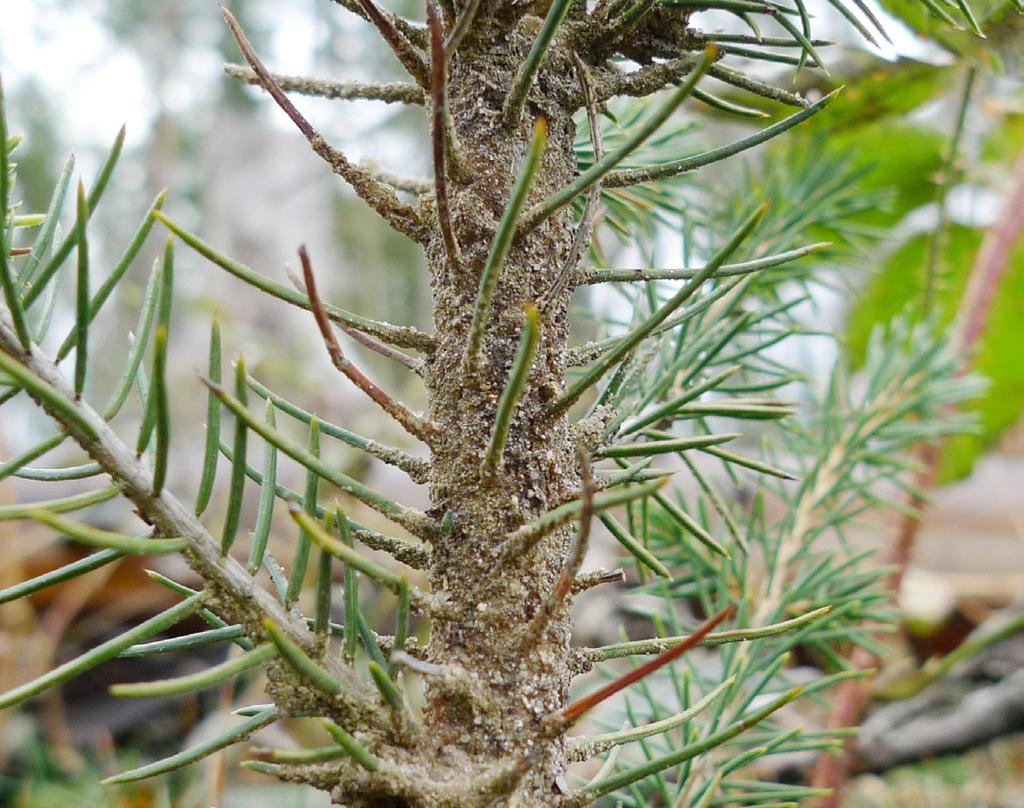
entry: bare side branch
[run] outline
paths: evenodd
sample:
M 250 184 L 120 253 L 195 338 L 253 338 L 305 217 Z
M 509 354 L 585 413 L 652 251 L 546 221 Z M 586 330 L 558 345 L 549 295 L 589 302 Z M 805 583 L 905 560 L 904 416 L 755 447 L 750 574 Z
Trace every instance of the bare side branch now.
M 364 10 L 365 16 L 378 30 L 381 36 L 409 74 L 413 77 L 420 86 L 425 88 L 429 87 L 429 71 L 423 58 L 416 50 L 411 42 L 396 26 L 392 16 L 385 13 L 371 0 L 358 0 L 359 5 Z
M 465 37 L 471 30 L 474 21 L 481 5 L 481 0 L 469 0 L 464 6 L 448 36 L 444 44 L 445 55 L 448 59 L 454 54 Z
M 425 241 L 426 230 L 419 213 L 415 208 L 400 201 L 393 190 L 377 180 L 367 171 L 351 163 L 344 154 L 329 145 L 326 141 L 297 109 L 274 79 L 258 57 L 234 16 L 222 7 L 222 14 L 238 46 L 263 87 L 294 123 L 310 144 L 314 151 L 330 165 L 333 171 L 347 181 L 359 196 L 397 231 L 418 242 Z
M 540 606 L 523 631 L 523 639 L 527 642 L 542 635 L 551 617 L 568 596 L 574 592 L 578 574 L 587 553 L 594 512 L 595 485 L 590 469 L 590 460 L 584 453 L 580 452 L 580 471 L 582 479 L 583 499 L 576 536 L 570 555 L 546 600 Z
M 818 113 L 834 100 L 840 90 L 836 90 L 788 117 L 749 136 L 725 145 L 695 155 L 648 168 L 615 171 L 608 174 L 604 179 L 606 187 L 622 187 L 661 179 L 697 169 L 711 163 L 720 161 L 767 141 Z
M 594 222 L 600 202 L 603 183 L 599 180 L 591 187 L 581 218 L 574 235 L 573 242 L 556 278 L 538 301 L 538 309 L 543 312 L 561 295 L 576 271 L 577 265 L 590 242 Z M 578 54 L 574 50 L 573 57 L 578 79 L 584 96 L 593 151 L 594 162 L 600 161 L 604 154 L 602 137 L 598 115 L 598 105 L 594 85 L 588 69 Z
M 399 82 L 372 83 L 353 81 L 336 81 L 311 77 L 271 73 L 271 77 L 282 90 L 303 95 L 319 97 L 335 100 L 377 100 L 386 103 L 396 103 L 420 105 L 425 104 L 425 94 L 422 88 L 413 83 Z M 223 67 L 225 74 L 246 84 L 256 86 L 262 86 L 262 81 L 253 69 L 243 65 L 227 64 Z
M 397 30 L 412 44 L 421 48 L 426 48 L 428 40 L 426 29 L 420 24 L 415 23 L 403 17 L 387 12 L 381 12 L 390 22 L 393 27 Z M 333 0 L 339 5 L 359 17 L 367 21 L 372 22 L 359 0 Z
M 396 349 L 352 326 L 344 323 L 337 323 L 338 327 L 351 338 L 370 350 L 386 358 L 397 362 L 417 374 L 422 374 L 423 364 L 420 360 L 416 359 L 401 351 Z M 306 296 L 307 290 L 304 283 L 289 270 L 288 272 L 289 278 L 298 291 Z
M 596 101 L 602 103 L 616 96 L 643 97 L 653 94 L 686 75 L 702 60 L 702 52 L 642 67 L 634 72 L 625 72 L 617 68 L 606 70 L 597 79 L 594 90 Z M 586 104 L 585 93 L 581 101 Z M 709 75 L 713 68 L 708 68 Z
M 303 245 L 298 251 L 303 270 L 303 277 L 310 303 L 311 309 L 334 366 L 383 410 L 412 435 L 429 444 L 435 428 L 429 422 L 413 413 L 404 405 L 396 401 L 374 383 L 345 356 L 334 334 L 331 322 L 324 308 L 318 293 L 310 261 L 306 250 Z
M 431 132 L 434 169 L 434 185 L 437 216 L 448 261 L 455 270 L 462 264 L 461 252 L 452 227 L 447 185 L 446 154 L 449 148 L 446 123 L 447 85 L 447 58 L 442 36 L 441 21 L 433 2 L 427 1 L 427 15 L 431 44 Z
M 623 583 L 626 578 L 625 571 L 621 568 L 617 568 L 610 570 L 600 568 L 591 572 L 577 576 L 572 585 L 571 591 L 573 595 L 579 594 L 592 588 L 606 584 L 617 583 Z
M 369 172 L 373 178 L 390 186 L 399 191 L 417 195 L 429 193 L 432 189 L 433 185 L 432 181 L 425 177 L 420 177 L 398 174 L 383 167 L 373 158 L 364 157 L 359 162 L 360 167 Z
M 777 87 L 751 78 L 745 74 L 732 68 L 717 63 L 708 70 L 709 75 L 723 82 L 757 95 L 794 107 L 807 107 L 810 103 L 800 96 Z
M 339 324 L 340 329 L 354 340 L 375 353 L 397 362 L 417 374 L 422 373 L 422 363 L 406 354 L 381 342 L 353 327 L 343 324 Z

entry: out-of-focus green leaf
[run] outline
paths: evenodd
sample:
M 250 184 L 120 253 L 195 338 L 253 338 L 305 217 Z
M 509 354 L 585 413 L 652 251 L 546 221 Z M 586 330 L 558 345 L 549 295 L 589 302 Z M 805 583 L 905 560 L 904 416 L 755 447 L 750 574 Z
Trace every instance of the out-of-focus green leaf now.
M 829 147 L 840 153 L 850 153 L 853 166 L 867 170 L 860 183 L 860 191 L 887 189 L 892 194 L 886 206 L 866 213 L 864 217 L 868 223 L 880 227 L 894 224 L 913 209 L 933 201 L 935 190 L 934 178 L 941 167 L 946 140 L 941 133 L 921 126 L 889 120 L 872 123 L 854 131 L 837 133 L 828 139 Z
M 1012 266 L 1002 281 L 993 300 L 985 332 L 980 341 L 974 359 L 974 370 L 990 380 L 990 388 L 976 406 L 980 421 L 979 434 L 960 435 L 950 439 L 945 446 L 939 478 L 948 481 L 965 476 L 982 453 L 993 445 L 1003 431 L 1018 421 L 1024 411 L 1024 364 L 1021 360 L 1020 347 L 1021 304 L 1024 299 L 1024 245 L 1019 245 L 1011 258 Z
M 1024 411 L 1024 364 L 1020 360 L 1020 307 L 1024 297 L 1024 245 L 1019 245 L 1011 257 L 1011 266 L 995 292 L 986 328 L 979 341 L 973 360 L 973 370 L 989 380 L 988 391 L 968 406 L 978 419 L 978 433 L 951 438 L 945 443 L 939 481 L 948 482 L 967 476 L 980 455 L 995 443 L 1003 431 L 1018 421 Z M 919 307 L 922 294 L 928 235 L 922 234 L 912 239 L 891 255 L 880 271 L 865 288 L 861 297 L 852 308 L 847 325 L 847 348 L 853 365 L 862 364 L 871 330 L 878 323 L 887 321 L 898 314 Z M 936 297 L 936 311 L 941 325 L 948 323 L 955 314 L 982 238 L 981 231 L 952 224 L 947 228 L 940 263 L 940 281 Z
M 865 287 L 860 298 L 851 308 L 846 327 L 848 355 L 853 366 L 858 367 L 863 364 L 871 331 L 878 323 L 887 322 L 908 309 L 918 308 L 922 299 L 928 238 L 928 234 L 921 234 L 911 239 L 890 255 L 886 262 Z M 941 324 L 946 324 L 953 316 L 955 303 L 962 293 L 967 271 L 980 242 L 980 233 L 973 229 L 951 224 L 947 229 L 940 261 L 940 289 L 935 301 Z
M 1024 110 L 1004 115 L 998 125 L 994 126 L 990 133 L 983 142 L 980 156 L 983 161 L 998 164 L 1010 164 L 1016 158 L 1024 143 Z
M 906 59 L 890 62 L 875 58 L 856 57 L 858 64 L 846 75 L 836 79 L 836 86 L 844 85 L 844 89 L 834 104 L 809 127 L 825 131 L 851 130 L 888 117 L 905 115 L 948 91 L 954 68 Z

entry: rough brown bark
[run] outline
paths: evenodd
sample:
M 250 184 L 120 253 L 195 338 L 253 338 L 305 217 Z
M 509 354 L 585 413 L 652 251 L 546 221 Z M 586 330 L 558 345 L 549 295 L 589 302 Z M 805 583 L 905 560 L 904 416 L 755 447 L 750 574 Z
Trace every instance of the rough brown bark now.
M 564 387 L 568 289 L 543 312 L 538 352 L 517 410 L 498 474 L 484 480 L 480 466 L 522 329 L 524 306 L 536 301 L 551 284 L 570 249 L 573 235 L 571 212 L 562 211 L 524 237 L 516 236 L 503 266 L 488 325 L 482 362 L 467 379 L 462 376 L 463 356 L 482 269 L 510 191 L 531 141 L 534 118 L 542 114 L 548 121 L 547 147 L 529 199 L 537 202 L 569 182 L 575 172 L 573 110 L 565 99 L 579 95 L 570 52 L 553 48 L 528 100 L 525 116 L 510 130 L 500 115 L 511 80 L 534 38 L 536 18 L 524 18 L 512 32 L 495 37 L 480 29 L 460 47 L 449 68 L 448 106 L 459 135 L 457 163 L 449 166 L 448 186 L 453 230 L 461 248 L 461 265 L 450 265 L 439 228 L 425 246 L 430 270 L 436 345 L 424 369 L 431 421 L 436 425 L 429 482 L 433 513 L 447 526 L 433 542 L 431 589 L 449 599 L 450 613 L 433 617 L 427 659 L 448 673 L 428 679 L 422 729 L 402 773 L 421 781 L 399 798 L 392 782 L 375 794 L 372 784 L 348 781 L 335 789 L 334 797 L 348 805 L 393 806 L 555 805 L 565 788 L 563 743 L 544 728 L 543 718 L 565 705 L 570 678 L 571 616 L 564 602 L 536 637 L 523 631 L 547 598 L 571 549 L 572 530 L 560 528 L 518 559 L 499 559 L 499 548 L 512 531 L 570 498 L 579 487 L 575 442 L 566 418 L 549 418 L 546 407 Z
M 575 167 L 572 146 L 575 129 L 571 116 L 545 83 L 559 68 L 549 62 L 519 128 L 509 133 L 500 117 L 509 82 L 532 39 L 520 29 L 501 47 L 464 48 L 455 58 L 450 74 L 449 103 L 460 137 L 460 172 L 451 178 L 454 230 L 463 252 L 462 268 L 449 267 L 439 235 L 429 246 L 437 344 L 427 377 L 431 419 L 438 425 L 440 438 L 434 447 L 430 494 L 439 514 L 451 511 L 455 529 L 435 543 L 432 589 L 448 594 L 456 616 L 433 621 L 429 657 L 435 663 L 461 666 L 475 685 L 471 691 L 436 682 L 428 689 L 425 732 L 437 766 L 457 778 L 464 777 L 466 762 L 487 766 L 502 760 L 530 759 L 529 772 L 518 788 L 517 805 L 551 805 L 565 764 L 560 744 L 541 739 L 541 718 L 563 705 L 569 682 L 568 659 L 571 622 L 567 607 L 559 609 L 540 637 L 525 637 L 522 632 L 553 586 L 569 549 L 572 532 L 563 528 L 509 565 L 498 563 L 497 550 L 509 532 L 564 501 L 578 485 L 575 452 L 566 420 L 546 418 L 545 407 L 563 386 L 567 334 L 566 295 L 544 313 L 537 356 L 517 412 L 500 472 L 490 483 L 481 479 L 480 465 L 522 327 L 524 306 L 538 299 L 551 282 L 571 245 L 571 218 L 563 212 L 524 238 L 516 237 L 501 273 L 484 350 L 485 361 L 470 380 L 460 381 L 460 369 L 479 278 L 495 229 L 531 137 L 533 115 L 544 114 L 548 120 L 548 143 L 531 199 L 540 199 L 570 181 Z M 560 72 L 572 80 L 571 63 Z

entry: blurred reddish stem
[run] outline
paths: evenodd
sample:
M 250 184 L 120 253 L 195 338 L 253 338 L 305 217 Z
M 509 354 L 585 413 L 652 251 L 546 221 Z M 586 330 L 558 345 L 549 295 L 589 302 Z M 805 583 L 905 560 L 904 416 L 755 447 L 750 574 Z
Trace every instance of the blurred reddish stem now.
M 1024 151 L 1021 151 L 1014 168 L 1006 201 L 999 217 L 988 232 L 977 255 L 958 311 L 956 338 L 962 357 L 961 372 L 969 372 L 973 361 L 972 352 L 986 324 L 997 287 L 1010 265 L 1011 252 L 1024 231 Z M 914 511 L 900 513 L 894 525 L 886 563 L 896 568 L 886 583 L 894 598 L 898 593 L 921 522 L 920 515 L 927 503 L 908 493 L 903 501 Z M 832 795 L 812 802 L 813 808 L 840 808 L 843 790 L 852 769 L 852 744 L 848 740 L 844 752 L 839 756 L 820 755 L 812 775 L 812 786 L 831 789 Z M 828 726 L 835 729 L 858 724 L 869 696 L 869 682 L 851 679 L 838 687 Z M 939 445 L 923 443 L 917 450 L 918 471 L 914 480 L 915 489 L 926 492 L 933 487 L 942 452 Z M 858 646 L 849 657 L 852 666 L 859 669 L 875 667 L 879 662 L 874 655 Z

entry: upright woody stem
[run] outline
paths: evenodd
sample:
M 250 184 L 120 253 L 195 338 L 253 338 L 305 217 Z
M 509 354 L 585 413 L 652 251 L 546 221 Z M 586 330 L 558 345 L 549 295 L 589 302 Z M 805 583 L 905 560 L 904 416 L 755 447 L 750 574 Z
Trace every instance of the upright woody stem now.
M 452 222 L 462 253 L 462 266 L 452 266 L 439 233 L 428 246 L 437 345 L 425 379 L 438 436 L 430 479 L 431 496 L 439 513 L 449 512 L 454 528 L 435 541 L 432 589 L 449 597 L 454 616 L 434 620 L 428 653 L 431 663 L 462 666 L 478 686 L 466 691 L 439 679 L 428 688 L 424 741 L 480 764 L 529 758 L 531 765 L 518 789 L 522 805 L 551 805 L 558 794 L 551 792 L 565 765 L 560 743 L 539 743 L 542 717 L 563 706 L 569 683 L 568 660 L 571 623 L 568 605 L 561 603 L 525 654 L 522 631 L 545 602 L 572 548 L 572 525 L 559 529 L 522 556 L 497 564 L 497 553 L 507 534 L 565 501 L 579 486 L 575 447 L 565 418 L 552 419 L 545 415 L 552 399 L 564 386 L 568 291 L 542 313 L 536 354 L 512 420 L 497 476 L 485 478 L 480 466 L 519 344 L 525 307 L 536 302 L 553 280 L 571 247 L 573 232 L 570 214 L 561 212 L 525 237 L 514 235 L 500 271 L 479 356 L 467 378 L 461 372 L 480 276 L 498 225 L 533 138 L 533 118 L 541 112 L 548 120 L 547 144 L 526 205 L 543 199 L 572 180 L 574 169 L 572 112 L 550 97 L 542 110 L 528 108 L 516 126 L 507 126 L 501 114 L 509 75 L 515 75 L 527 37 L 516 33 L 509 48 L 474 49 L 469 39 L 452 59 L 448 102 L 459 136 L 463 171 L 449 179 Z M 572 76 L 571 60 L 561 67 Z

